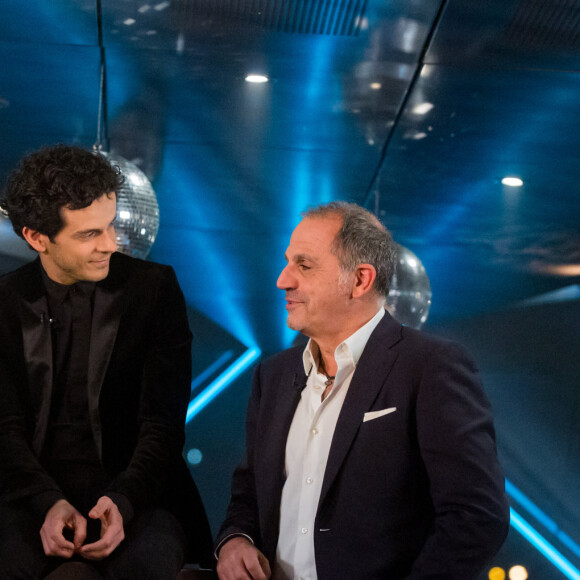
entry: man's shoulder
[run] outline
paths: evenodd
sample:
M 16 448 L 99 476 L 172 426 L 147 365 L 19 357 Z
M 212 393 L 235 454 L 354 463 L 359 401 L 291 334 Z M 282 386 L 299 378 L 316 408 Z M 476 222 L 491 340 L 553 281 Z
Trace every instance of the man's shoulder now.
M 302 356 L 305 346 L 306 345 L 298 345 L 279 352 L 268 357 L 262 363 L 262 367 L 267 370 L 274 370 L 282 367 L 286 368 L 293 367 L 297 365 L 302 365 Z
M 173 270 L 170 266 L 137 258 L 123 254 L 119 252 L 115 252 L 111 257 L 110 265 L 109 282 L 113 282 L 123 280 L 129 281 L 133 280 L 140 281 L 149 280 L 173 274 Z
M 111 257 L 111 269 L 117 271 L 126 271 L 133 272 L 163 270 L 171 270 L 170 266 L 134 257 L 118 252 L 114 252 Z
M 372 356 L 381 356 L 384 352 L 393 348 L 410 360 L 425 361 L 431 356 L 437 357 L 442 356 L 469 356 L 464 346 L 452 339 L 423 330 L 416 329 L 401 324 L 387 314 L 373 332 L 365 350 Z
M 17 284 L 22 280 L 26 279 L 26 278 L 39 272 L 37 261 L 35 260 L 23 265 L 16 269 L 0 275 L 0 288 L 5 289 L 10 288 Z

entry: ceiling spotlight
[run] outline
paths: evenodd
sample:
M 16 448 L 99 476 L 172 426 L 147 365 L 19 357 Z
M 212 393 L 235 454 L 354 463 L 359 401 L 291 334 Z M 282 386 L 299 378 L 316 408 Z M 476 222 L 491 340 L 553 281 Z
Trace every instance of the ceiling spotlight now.
M 506 177 L 502 179 L 501 183 L 504 185 L 512 187 L 519 187 L 523 186 L 523 182 L 520 178 L 514 177 Z
M 255 83 L 259 84 L 262 83 L 266 83 L 270 80 L 267 76 L 258 74 L 249 74 L 245 77 L 245 81 L 251 83 Z
M 434 108 L 433 104 L 428 102 L 424 102 L 416 106 L 412 109 L 412 112 L 417 115 L 425 115 Z
M 381 89 L 382 86 L 381 83 L 377 82 L 374 82 L 370 84 L 370 88 L 374 90 L 378 90 Z

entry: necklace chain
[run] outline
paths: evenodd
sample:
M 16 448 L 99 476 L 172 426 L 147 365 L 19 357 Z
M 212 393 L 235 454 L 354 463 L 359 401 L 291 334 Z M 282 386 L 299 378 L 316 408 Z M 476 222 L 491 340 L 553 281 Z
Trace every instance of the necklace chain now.
M 332 376 L 328 375 L 325 367 L 324 362 L 321 356 L 319 356 L 319 370 L 326 378 L 325 385 L 328 386 L 332 384 L 336 377 L 336 375 Z

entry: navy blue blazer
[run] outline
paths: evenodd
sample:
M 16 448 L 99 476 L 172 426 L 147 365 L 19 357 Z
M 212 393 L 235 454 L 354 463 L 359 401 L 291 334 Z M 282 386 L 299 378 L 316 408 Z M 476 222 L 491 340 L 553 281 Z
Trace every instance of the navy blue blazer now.
M 460 346 L 399 325 L 387 312 L 370 338 L 359 361 L 337 423 L 329 454 L 315 522 L 314 541 L 318 580 L 372 580 L 425 579 L 466 580 L 475 578 L 506 537 L 510 515 L 504 491 L 504 475 L 498 462 L 490 406 L 482 390 L 473 363 Z M 257 367 L 247 414 L 247 454 L 233 475 L 231 502 L 216 544 L 232 533 L 248 534 L 270 561 L 274 561 L 279 530 L 281 490 L 284 484 L 284 463 L 287 434 L 306 379 L 302 361 L 302 346 L 284 351 Z M 395 411 L 363 423 L 364 413 L 396 407 Z
M 115 252 L 111 258 L 109 276 L 96 284 L 90 346 L 88 397 L 91 427 L 99 456 L 112 481 L 103 492 L 125 502 L 124 517 L 129 520 L 132 512 L 151 506 L 163 507 L 173 512 L 182 523 L 190 540 L 189 559 L 211 565 L 212 540 L 207 519 L 200 497 L 182 456 L 185 416 L 190 395 L 191 369 L 191 333 L 188 325 L 184 298 L 171 267 L 138 260 Z M 62 493 L 57 483 L 39 462 L 48 423 L 52 391 L 53 364 L 47 299 L 41 275 L 41 264 L 38 260 L 0 278 L 0 499 L 5 502 L 21 502 L 42 515 Z

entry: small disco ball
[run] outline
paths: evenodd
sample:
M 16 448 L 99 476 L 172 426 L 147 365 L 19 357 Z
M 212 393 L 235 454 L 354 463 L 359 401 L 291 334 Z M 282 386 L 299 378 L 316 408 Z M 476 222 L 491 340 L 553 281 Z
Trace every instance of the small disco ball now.
M 147 176 L 133 163 L 118 155 L 100 151 L 113 166 L 117 166 L 124 177 L 124 182 L 117 194 L 117 218 L 115 226 L 116 236 L 119 251 L 125 254 L 143 259 L 146 258 L 155 240 L 159 225 L 159 208 L 156 195 Z
M 402 324 L 418 329 L 422 326 L 427 319 L 432 296 L 429 278 L 422 263 L 415 254 L 408 249 L 397 244 L 397 258 L 395 270 L 387 299 L 386 308 L 393 317 Z

